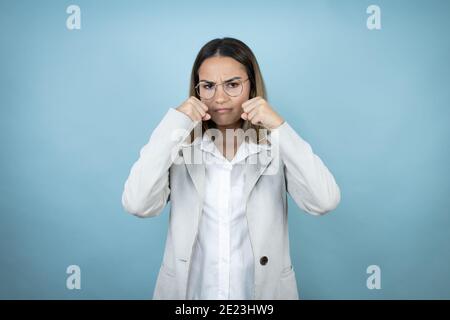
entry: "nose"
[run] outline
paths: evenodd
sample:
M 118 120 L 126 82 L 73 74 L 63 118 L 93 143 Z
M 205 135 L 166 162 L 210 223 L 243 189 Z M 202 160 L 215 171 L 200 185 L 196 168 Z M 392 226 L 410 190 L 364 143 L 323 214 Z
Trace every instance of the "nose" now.
M 224 91 L 223 85 L 218 85 L 220 86 L 216 86 L 216 87 L 215 97 L 216 103 L 221 104 L 228 100 L 228 96 Z

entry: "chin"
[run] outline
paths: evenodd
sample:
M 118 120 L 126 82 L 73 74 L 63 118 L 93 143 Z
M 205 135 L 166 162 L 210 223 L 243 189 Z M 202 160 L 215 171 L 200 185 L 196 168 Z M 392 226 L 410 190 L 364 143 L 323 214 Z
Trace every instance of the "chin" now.
M 225 126 L 229 126 L 234 124 L 240 120 L 240 118 L 238 119 L 229 119 L 227 116 L 227 119 L 218 117 L 212 119 L 216 125 Z

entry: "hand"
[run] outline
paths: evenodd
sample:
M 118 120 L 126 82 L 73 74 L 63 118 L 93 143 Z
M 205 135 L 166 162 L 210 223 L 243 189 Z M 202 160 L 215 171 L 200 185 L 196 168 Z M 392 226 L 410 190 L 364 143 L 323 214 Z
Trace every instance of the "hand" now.
M 272 108 L 263 98 L 259 97 L 252 98 L 241 105 L 244 111 L 241 115 L 241 119 L 247 120 L 256 125 L 261 125 L 268 129 L 274 129 L 284 123 L 284 119 L 275 112 Z
M 189 98 L 180 105 L 176 110 L 182 112 L 191 118 L 192 121 L 205 121 L 211 119 L 211 117 L 209 113 L 207 113 L 208 109 L 208 108 L 205 104 L 195 97 L 193 95 Z

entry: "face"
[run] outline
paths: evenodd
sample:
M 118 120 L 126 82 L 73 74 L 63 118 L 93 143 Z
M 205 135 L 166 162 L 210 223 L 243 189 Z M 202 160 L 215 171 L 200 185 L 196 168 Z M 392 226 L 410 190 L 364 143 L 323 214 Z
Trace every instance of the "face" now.
M 234 97 L 227 94 L 223 89 L 227 84 L 216 86 L 215 95 L 210 99 L 206 100 L 202 98 L 201 99 L 208 107 L 211 118 L 218 126 L 228 127 L 232 127 L 241 122 L 241 115 L 243 111 L 242 104 L 249 99 L 250 89 L 250 81 L 244 81 L 248 78 L 245 66 L 232 58 L 228 57 L 215 56 L 207 59 L 202 63 L 199 69 L 199 82 L 205 81 L 212 82 L 216 84 L 220 84 L 231 79 L 239 79 L 246 82 L 242 82 L 243 87 L 242 92 L 239 96 Z M 220 108 L 227 109 L 220 111 Z

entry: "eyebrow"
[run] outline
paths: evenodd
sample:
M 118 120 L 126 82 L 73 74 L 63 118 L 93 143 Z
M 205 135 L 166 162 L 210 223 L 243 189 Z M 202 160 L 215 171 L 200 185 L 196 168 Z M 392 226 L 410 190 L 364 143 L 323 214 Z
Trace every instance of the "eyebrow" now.
M 224 83 L 229 82 L 233 80 L 242 79 L 242 77 L 238 76 L 234 76 L 236 77 L 233 77 L 229 79 L 224 81 Z M 206 80 L 203 79 L 198 82 L 205 82 L 211 84 L 215 84 L 215 82 L 207 80 Z

